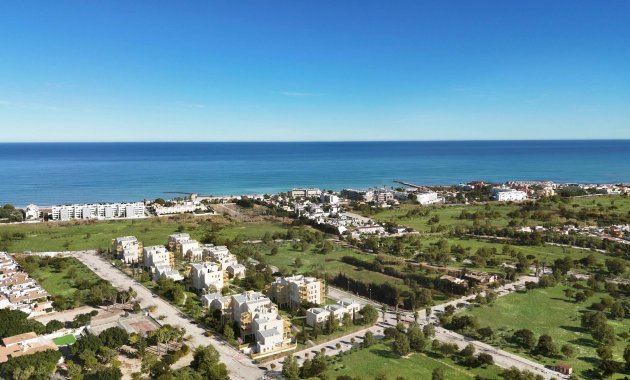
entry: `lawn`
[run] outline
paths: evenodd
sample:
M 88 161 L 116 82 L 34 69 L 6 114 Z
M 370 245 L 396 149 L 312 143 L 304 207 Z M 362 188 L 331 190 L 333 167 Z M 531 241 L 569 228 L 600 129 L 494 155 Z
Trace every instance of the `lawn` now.
M 386 343 L 379 343 L 369 348 L 355 351 L 341 357 L 341 361 L 331 364 L 326 373 L 330 378 L 345 375 L 353 377 L 357 376 L 362 379 L 372 379 L 378 375 L 386 375 L 388 379 L 395 379 L 398 375 L 408 380 L 417 379 L 431 379 L 432 371 L 436 368 L 441 368 L 444 372 L 446 380 L 466 380 L 473 379 L 478 375 L 488 378 L 498 378 L 501 371 L 498 367 L 492 366 L 485 368 L 468 369 L 459 365 L 449 358 L 441 358 L 433 356 L 433 354 L 415 353 L 407 357 L 402 358 L 395 354 Z
M 49 293 L 53 296 L 62 296 L 65 298 L 72 296 L 78 290 L 77 285 L 86 281 L 90 284 L 94 284 L 100 281 L 100 278 L 86 266 L 74 258 L 69 257 L 64 259 L 65 267 L 58 269 L 51 265 L 32 265 L 29 263 L 24 264 L 21 256 L 15 257 L 28 273 L 33 278 Z M 32 257 L 31 260 L 41 260 L 37 257 Z
M 181 232 L 189 233 L 193 239 L 199 240 L 215 227 L 219 226 L 218 236 L 230 239 L 239 236 L 245 239 L 260 239 L 265 233 L 286 232 L 286 226 L 276 222 L 268 222 L 229 224 L 217 217 L 195 217 L 187 214 L 172 217 L 131 220 L 77 222 L 53 222 L 33 224 L 7 225 L 0 225 L 0 240 L 7 236 L 14 236 L 8 243 L 8 249 L 12 252 L 18 252 L 31 251 L 36 252 L 99 249 L 111 249 L 112 239 L 122 236 L 136 236 L 145 246 L 166 244 L 170 234 Z M 14 237 L 23 233 L 23 238 L 19 236 Z
M 63 336 L 56 338 L 54 338 L 53 341 L 57 346 L 61 346 L 74 344 L 76 342 L 76 338 L 71 334 Z
M 602 293 L 596 293 L 584 303 L 576 303 L 566 298 L 562 291 L 569 286 L 559 285 L 551 288 L 530 290 L 526 293 L 514 293 L 498 299 L 492 305 L 477 307 L 465 312 L 478 318 L 480 326 L 490 326 L 501 335 L 510 336 L 516 329 L 528 329 L 532 331 L 538 336 L 544 334 L 550 335 L 558 348 L 565 344 L 570 344 L 574 349 L 576 354 L 571 358 L 557 360 L 541 357 L 535 357 L 503 341 L 499 338 L 492 344 L 499 344 L 506 349 L 548 365 L 558 361 L 566 362 L 572 365 L 576 374 L 581 378 L 589 379 L 594 378 L 588 370 L 594 366 L 596 355 L 594 343 L 589 333 L 580 328 L 580 318 L 582 313 L 586 311 L 588 306 L 606 295 Z M 610 325 L 614 327 L 617 333 L 628 332 L 630 325 L 630 320 L 626 319 L 622 321 L 609 321 Z M 622 360 L 622 353 L 627 343 L 618 337 L 614 350 L 615 360 Z
M 278 233 L 286 233 L 287 229 L 287 226 L 279 223 L 266 222 L 268 223 L 253 223 L 230 225 L 226 226 L 219 231 L 218 235 L 225 238 L 232 239 L 238 236 L 244 240 L 259 240 L 267 233 L 271 234 Z

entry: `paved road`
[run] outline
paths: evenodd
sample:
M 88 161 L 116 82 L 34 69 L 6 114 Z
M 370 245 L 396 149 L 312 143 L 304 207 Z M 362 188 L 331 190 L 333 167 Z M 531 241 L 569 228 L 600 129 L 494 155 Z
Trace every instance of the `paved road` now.
M 232 379 L 250 380 L 262 378 L 266 372 L 257 367 L 250 358 L 215 337 L 204 337 L 205 330 L 195 324 L 178 310 L 166 301 L 152 294 L 150 290 L 135 281 L 116 268 L 109 262 L 98 255 L 93 251 L 66 252 L 75 257 L 91 269 L 102 278 L 110 282 L 113 286 L 123 289 L 133 288 L 137 293 L 137 300 L 144 309 L 152 305 L 157 305 L 156 314 L 166 316 L 159 322 L 174 326 L 183 327 L 192 338 L 189 344 L 194 347 L 211 345 L 215 347 L 220 354 L 221 360 L 228 368 Z

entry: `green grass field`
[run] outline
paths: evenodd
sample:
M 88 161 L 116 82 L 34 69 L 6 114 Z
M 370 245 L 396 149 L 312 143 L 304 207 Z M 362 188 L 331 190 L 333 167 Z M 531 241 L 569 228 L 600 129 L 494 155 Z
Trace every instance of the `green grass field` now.
M 478 375 L 491 379 L 499 378 L 500 369 L 494 366 L 483 368 L 468 369 L 459 365 L 448 358 L 440 358 L 421 353 L 414 353 L 408 357 L 402 358 L 393 353 L 389 346 L 385 343 L 379 343 L 369 348 L 358 350 L 342 357 L 341 361 L 330 365 L 326 373 L 331 378 L 344 375 L 370 380 L 379 375 L 386 375 L 388 379 L 394 379 L 399 375 L 407 380 L 420 379 L 431 379 L 432 371 L 436 368 L 441 368 L 444 372 L 446 380 L 468 380 L 473 379 Z
M 557 361 L 566 362 L 572 365 L 576 374 L 581 378 L 590 379 L 595 377 L 586 371 L 594 367 L 597 357 L 594 343 L 589 333 L 580 328 L 580 316 L 592 302 L 598 301 L 606 295 L 598 292 L 585 302 L 579 304 L 567 299 L 562 291 L 569 286 L 559 285 L 551 288 L 532 290 L 526 293 L 514 293 L 500 298 L 491 305 L 474 308 L 465 312 L 478 318 L 481 326 L 491 326 L 494 330 L 501 329 L 498 334 L 508 336 L 518 329 L 528 329 L 534 332 L 537 337 L 543 334 L 550 335 L 558 348 L 565 344 L 571 344 L 575 351 L 575 357 L 556 360 L 543 357 L 533 357 L 528 353 L 504 342 L 499 338 L 493 344 L 501 345 L 506 349 L 535 360 L 545 364 L 552 364 Z M 614 327 L 617 333 L 628 332 L 630 325 L 630 320 L 626 319 L 622 321 L 609 321 L 610 325 Z M 614 352 L 616 360 L 622 360 L 622 354 L 627 342 L 618 337 Z
M 76 341 L 76 337 L 75 339 L 74 335 L 69 334 L 61 337 L 55 338 L 54 337 L 53 341 L 57 346 L 61 346 L 74 344 Z
M 374 219 L 385 222 L 391 222 L 410 227 L 422 232 L 428 232 L 432 229 L 429 220 L 436 215 L 440 220 L 436 225 L 455 227 L 459 225 L 469 227 L 473 225 L 473 220 L 459 219 L 462 210 L 472 213 L 486 209 L 486 205 L 443 205 L 425 206 L 405 204 L 397 208 L 384 210 L 370 216 Z M 548 222 L 554 225 L 561 225 L 568 221 L 557 214 L 561 206 L 562 207 L 578 212 L 583 210 L 599 212 L 612 212 L 622 214 L 630 213 L 630 198 L 621 196 L 597 196 L 593 197 L 582 197 L 569 199 L 564 202 L 546 202 L 542 212 L 551 214 Z M 511 218 L 507 215 L 512 211 L 520 209 L 518 204 L 491 202 L 488 205 L 488 210 L 497 212 L 500 217 L 478 220 L 483 224 L 499 227 L 507 226 Z M 416 215 L 408 217 L 407 213 L 415 209 L 428 210 L 428 215 L 424 216 Z M 528 218 L 525 224 L 531 226 L 544 224 L 543 220 L 537 220 L 533 218 Z M 596 225 L 597 220 L 590 220 L 583 224 Z M 516 218 L 519 222 L 523 220 Z
M 532 246 L 510 245 L 510 247 L 526 256 L 530 255 L 536 257 L 539 261 L 544 262 L 549 266 L 557 259 L 567 256 L 574 260 L 578 260 L 592 253 L 602 264 L 606 257 L 601 253 L 585 250 L 548 245 L 536 246 Z M 489 249 L 494 248 L 497 250 L 497 254 L 491 257 L 500 263 L 504 262 L 509 264 L 518 262 L 516 258 L 502 253 L 504 243 L 481 240 L 473 238 L 460 238 L 448 237 L 449 246 L 459 245 L 465 248 L 470 248 L 469 253 L 471 256 L 480 248 L 484 247 Z M 503 269 L 499 267 L 476 267 L 457 262 L 451 262 L 448 266 L 457 267 L 466 267 L 473 270 L 496 272 L 503 272 Z M 437 237 L 430 237 L 422 241 L 424 246 L 435 243 L 441 238 Z
M 66 258 L 67 265 L 62 269 L 58 271 L 52 266 L 30 266 L 26 263 L 23 268 L 49 293 L 53 296 L 59 296 L 68 297 L 73 295 L 78 289 L 76 284 L 87 281 L 91 284 L 97 283 L 100 279 L 96 274 L 83 264 L 74 258 Z
M 61 223 L 53 222 L 33 224 L 9 225 L 0 225 L 0 239 L 5 235 L 24 234 L 24 238 L 13 238 L 8 244 L 9 251 L 14 252 L 31 251 L 35 252 L 98 249 L 106 249 L 111 248 L 112 239 L 122 236 L 135 236 L 147 246 L 152 245 L 166 244 L 169 235 L 178 232 L 185 232 L 190 234 L 193 239 L 201 239 L 213 226 L 212 219 L 184 215 L 178 217 L 112 221 L 88 222 L 67 222 Z M 273 222 L 259 222 L 261 223 L 222 224 L 217 236 L 231 239 L 239 235 L 244 239 L 260 239 L 265 233 L 286 232 L 286 226 Z
M 301 273 L 313 271 L 334 275 L 338 273 L 344 273 L 358 280 L 381 284 L 386 283 L 398 284 L 401 288 L 406 288 L 402 280 L 394 277 L 360 268 L 354 266 L 341 261 L 342 257 L 347 256 L 352 256 L 367 261 L 371 261 L 373 256 L 366 254 L 362 254 L 347 248 L 336 246 L 332 252 L 325 254 L 320 254 L 312 244 L 306 252 L 293 249 L 289 242 L 280 244 L 277 255 L 271 255 L 269 251 L 261 246 L 265 263 L 275 266 L 281 269 L 288 269 L 289 272 Z M 298 267 L 294 264 L 297 257 L 302 261 L 302 265 Z

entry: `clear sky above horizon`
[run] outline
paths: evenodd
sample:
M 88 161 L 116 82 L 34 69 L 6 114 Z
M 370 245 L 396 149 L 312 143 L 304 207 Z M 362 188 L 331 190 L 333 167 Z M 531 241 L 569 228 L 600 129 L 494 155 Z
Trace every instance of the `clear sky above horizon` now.
M 601 1 L 545 0 L 511 1 L 257 1 L 21 1 L 0 3 L 0 141 L 226 141 L 548 139 L 630 138 L 630 2 L 622 0 Z

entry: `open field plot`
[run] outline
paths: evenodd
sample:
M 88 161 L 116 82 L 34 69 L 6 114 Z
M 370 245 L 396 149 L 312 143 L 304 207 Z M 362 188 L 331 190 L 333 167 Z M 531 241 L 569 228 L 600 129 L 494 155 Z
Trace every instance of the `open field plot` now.
M 96 274 L 83 264 L 74 258 L 63 258 L 63 266 L 46 265 L 46 258 L 21 256 L 19 255 L 15 257 L 25 271 L 33 278 L 49 293 L 53 296 L 71 297 L 77 291 L 85 292 L 89 290 L 89 286 L 97 283 L 101 280 Z M 35 263 L 42 263 L 36 265 Z
M 232 224 L 224 226 L 218 233 L 218 235 L 224 238 L 231 239 L 238 237 L 243 240 L 260 240 L 267 233 L 272 235 L 275 233 L 286 233 L 287 226 L 276 222 L 257 222 L 255 223 L 248 223 Z
M 534 256 L 539 262 L 543 262 L 549 267 L 555 260 L 569 256 L 572 260 L 579 260 L 589 255 L 594 255 L 602 264 L 606 258 L 603 254 L 588 250 L 571 248 L 548 245 L 534 246 L 527 246 L 508 244 L 513 251 L 521 253 L 526 256 Z M 466 255 L 473 256 L 479 248 L 496 249 L 496 254 L 489 257 L 499 264 L 503 263 L 514 264 L 517 262 L 516 254 L 503 254 L 503 248 L 506 244 L 499 241 L 495 242 L 488 240 L 473 238 L 467 238 L 445 237 L 450 247 L 458 245 L 468 250 Z M 452 262 L 447 265 L 450 267 L 464 267 L 474 270 L 496 272 L 503 272 L 503 268 L 494 266 L 488 266 L 480 267 L 459 262 Z M 438 242 L 441 238 L 437 237 L 428 237 L 422 241 L 424 247 Z
M 279 245 L 277 254 L 271 256 L 270 249 L 262 245 L 258 247 L 262 252 L 262 257 L 265 263 L 278 267 L 282 271 L 299 273 L 316 272 L 333 275 L 340 273 L 344 273 L 353 278 L 358 280 L 380 284 L 385 283 L 390 283 L 398 285 L 402 288 L 406 288 L 402 280 L 397 278 L 380 273 L 367 270 L 342 262 L 343 256 L 351 256 L 366 261 L 373 261 L 373 256 L 366 254 L 362 254 L 347 248 L 336 246 L 333 251 L 326 254 L 319 253 L 314 246 L 309 246 L 309 249 L 303 252 L 299 249 L 294 249 L 290 242 L 285 242 Z M 298 265 L 295 264 L 298 259 Z
M 344 375 L 353 377 L 357 376 L 362 379 L 372 379 L 378 375 L 385 375 L 392 380 L 399 376 L 409 380 L 414 379 L 431 379 L 432 371 L 436 368 L 442 369 L 447 380 L 465 380 L 474 379 L 477 375 L 487 378 L 499 378 L 500 369 L 494 366 L 483 368 L 468 369 L 459 365 L 449 358 L 439 358 L 431 354 L 415 353 L 403 358 L 396 355 L 386 343 L 379 343 L 368 348 L 355 351 L 343 356 L 340 361 L 330 365 L 326 374 L 333 378 Z
M 81 222 L 83 221 L 58 223 L 54 222 L 31 224 L 9 225 L 0 225 L 0 237 L 10 252 L 18 252 L 31 251 L 37 252 L 96 249 L 106 249 L 111 248 L 112 239 L 121 236 L 136 236 L 145 246 L 165 244 L 170 234 L 181 232 L 189 233 L 193 239 L 201 239 L 212 230 L 217 231 L 217 236 L 228 239 L 232 239 L 238 236 L 244 239 L 260 239 L 266 233 L 286 232 L 286 226 L 273 221 L 249 223 L 229 223 L 217 217 L 213 217 L 209 219 L 187 215 L 182 215 L 176 217 L 129 220 Z
M 454 227 L 458 226 L 469 227 L 473 225 L 473 220 L 461 219 L 459 217 L 463 210 L 472 213 L 485 210 L 485 205 L 441 205 L 431 206 L 409 205 L 403 205 L 399 208 L 389 209 L 377 213 L 371 217 L 379 221 L 386 222 L 390 222 L 413 228 L 422 232 L 429 232 L 432 226 L 430 219 L 436 217 L 440 220 L 434 224 Z M 506 226 L 510 219 L 507 215 L 509 212 L 514 211 L 517 207 L 511 204 L 490 204 L 489 210 L 498 212 L 500 216 L 496 218 L 488 219 L 488 221 L 491 225 L 499 227 Z M 414 211 L 426 211 L 428 215 L 414 215 Z
M 596 293 L 583 303 L 576 303 L 566 298 L 562 290 L 569 287 L 561 284 L 551 288 L 530 290 L 526 293 L 514 293 L 500 298 L 492 304 L 487 306 L 477 307 L 465 312 L 478 318 L 480 326 L 491 326 L 495 331 L 499 329 L 498 336 L 510 337 L 515 330 L 522 329 L 528 329 L 535 333 L 537 339 L 541 334 L 546 334 L 552 337 L 554 342 L 558 348 L 565 344 L 571 345 L 575 351 L 575 355 L 571 358 L 564 358 L 556 360 L 540 356 L 534 356 L 508 343 L 500 337 L 495 339 L 493 344 L 548 365 L 557 362 L 566 362 L 573 366 L 575 372 L 579 377 L 588 379 L 595 378 L 588 370 L 597 365 L 596 347 L 590 333 L 580 328 L 580 319 L 582 314 L 592 302 L 597 301 L 606 295 L 602 293 Z M 630 319 L 619 321 L 608 321 L 618 334 L 629 331 L 630 325 Z M 616 360 L 622 361 L 622 354 L 627 342 L 618 336 L 613 352 Z

